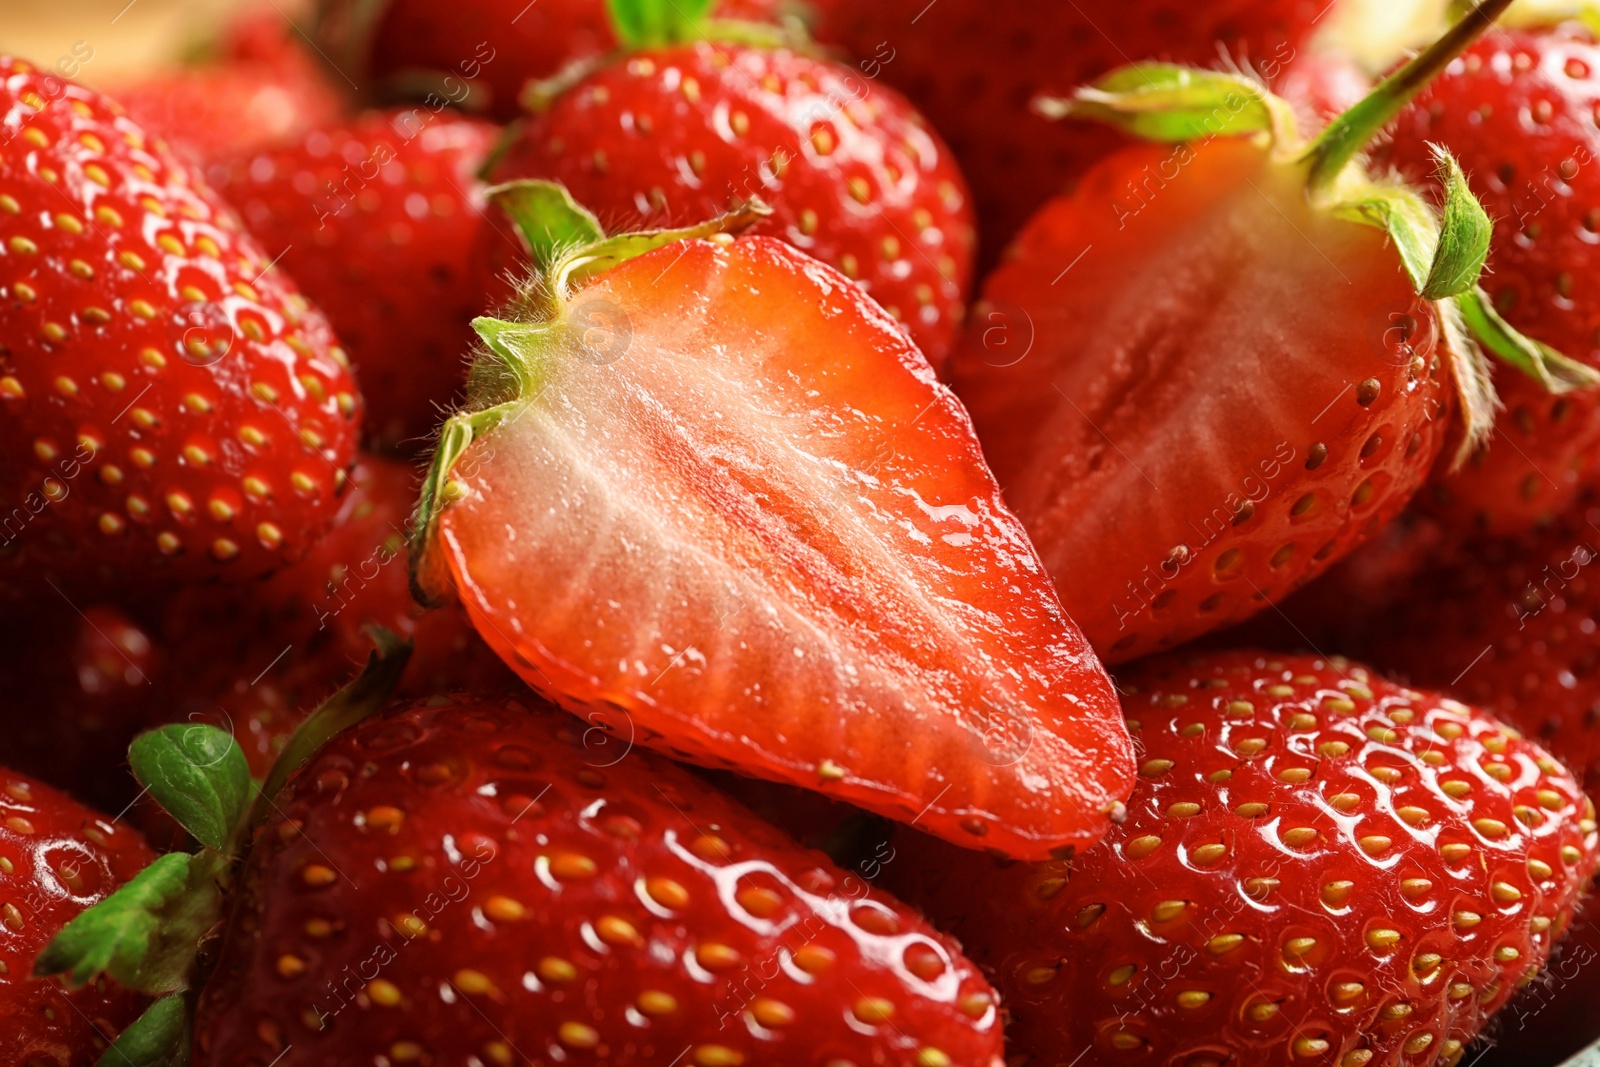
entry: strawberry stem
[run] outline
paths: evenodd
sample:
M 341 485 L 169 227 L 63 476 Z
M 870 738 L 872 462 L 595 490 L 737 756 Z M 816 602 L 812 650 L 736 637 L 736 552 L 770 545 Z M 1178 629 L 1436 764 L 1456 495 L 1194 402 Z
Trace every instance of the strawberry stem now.
M 1513 0 L 1483 0 L 1430 46 L 1384 80 L 1362 100 L 1334 120 L 1308 147 L 1304 157 L 1312 163 L 1308 187 L 1314 192 L 1331 186 L 1354 156 L 1424 88 L 1492 24 L 1511 4 Z

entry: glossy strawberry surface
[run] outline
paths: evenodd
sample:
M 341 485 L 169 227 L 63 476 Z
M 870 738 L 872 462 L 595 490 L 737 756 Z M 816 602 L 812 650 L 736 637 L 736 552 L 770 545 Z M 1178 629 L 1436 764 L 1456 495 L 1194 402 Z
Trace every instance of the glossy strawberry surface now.
M 1455 154 L 1496 225 L 1489 266 L 1482 283 L 1501 313 L 1522 332 L 1594 367 L 1600 367 L 1600 297 L 1581 281 L 1600 270 L 1600 139 L 1594 116 L 1600 101 L 1600 49 L 1585 31 L 1569 28 L 1541 31 L 1515 29 L 1489 34 L 1436 79 L 1400 117 L 1381 159 L 1421 178 L 1432 173 L 1427 144 L 1437 141 Z M 1600 400 L 1593 390 L 1556 396 L 1519 371 L 1497 364 L 1494 379 L 1504 405 L 1488 447 L 1456 475 L 1442 469 L 1424 498 L 1450 523 L 1499 535 L 1519 533 L 1551 522 L 1600 480 Z
M 942 366 L 964 315 L 975 242 L 974 221 L 964 179 L 943 141 L 899 93 L 836 63 L 786 49 L 705 42 L 626 54 L 583 78 L 535 114 L 495 172 L 499 178 L 541 177 L 561 182 L 609 228 L 695 224 L 721 214 L 734 204 L 759 197 L 775 210 L 752 231 L 778 236 L 854 279 L 906 329 L 936 368 Z
M 892 320 L 842 275 L 773 237 L 676 242 L 629 260 L 575 290 L 549 326 L 502 339 L 538 385 L 459 455 L 435 540 L 479 632 L 528 683 L 574 711 L 598 714 L 617 732 L 697 762 L 803 786 L 971 845 L 1034 858 L 1099 838 L 1133 778 L 1124 734 L 1106 674 L 1062 609 L 1022 528 L 1001 501 L 965 412 Z
M 618 755 L 586 746 L 585 726 L 547 705 L 468 701 L 405 706 L 355 727 L 324 748 L 280 797 L 243 874 L 243 897 L 199 1012 L 196 1063 L 303 1065 L 354 1062 L 515 1063 L 519 1058 L 581 1064 L 818 1065 L 838 1063 L 999 1067 L 1000 1013 L 989 985 L 953 946 L 908 909 L 794 843 L 680 768 L 638 749 Z
M 302 556 L 334 517 L 354 452 L 360 404 L 346 359 L 320 312 L 313 310 L 191 168 L 138 128 L 104 97 L 8 58 L 0 61 L 0 337 L 0 456 L 1 551 L 12 556 L 8 580 L 96 587 L 217 578 L 245 579 Z
M 4 932 L 0 945 L 0 1060 L 23 1067 L 75 1067 L 96 1062 L 113 1039 L 140 1015 L 143 999 L 104 980 L 69 993 L 57 981 L 32 977 L 34 959 L 61 927 L 81 912 L 104 898 L 145 866 L 154 856 L 133 828 L 105 817 L 45 784 L 12 771 L 0 770 L 0 909 Z
M 970 859 L 928 841 L 921 854 L 905 847 L 906 890 L 991 972 L 1010 1014 L 1009 1053 L 1042 1062 L 1276 1065 L 1455 1064 L 1498 1008 L 1537 974 L 1567 924 L 1597 862 L 1595 811 L 1576 780 L 1537 745 L 1476 708 L 1384 681 L 1343 660 L 1228 652 L 1156 658 L 1118 675 L 1142 774 L 1123 820 L 1101 844 L 1065 862 L 973 868 Z
M 472 318 L 492 311 L 511 294 L 488 264 L 517 262 L 520 250 L 509 224 L 497 211 L 488 215 L 477 176 L 499 133 L 497 126 L 451 112 L 418 107 L 367 113 L 345 122 L 317 127 L 283 148 L 242 153 L 218 171 L 217 188 L 240 212 L 247 228 L 324 310 L 354 362 L 368 406 L 367 435 L 382 446 L 415 449 L 433 431 L 459 391 L 475 336 L 468 325 Z
M 1309 204 L 1299 170 L 1245 140 L 1214 139 L 1197 145 L 1130 147 L 1100 164 L 1077 189 L 1041 210 L 986 285 L 953 368 L 954 386 L 973 416 L 986 456 L 1049 569 L 1069 613 L 1107 661 L 1118 662 L 1167 648 L 1253 614 L 1330 566 L 1397 512 L 1421 485 L 1445 440 L 1453 401 L 1435 310 L 1417 298 L 1383 231 L 1334 218 Z
M 1286 619 L 1316 640 L 1334 640 L 1417 684 L 1436 686 L 1487 709 L 1539 741 L 1584 776 L 1590 789 L 1600 785 L 1600 650 L 1600 584 L 1594 570 L 1600 559 L 1600 511 L 1590 508 L 1567 513 L 1537 536 L 1525 539 L 1474 538 L 1415 560 L 1416 533 L 1375 548 L 1359 561 L 1365 571 L 1392 576 L 1362 597 L 1340 596 L 1337 587 L 1314 587 L 1283 606 Z
M 1070 188 L 1094 162 L 1128 142 L 1120 134 L 1090 122 L 1052 122 L 1031 111 L 1031 101 L 1040 94 L 1064 95 L 1114 69 L 1147 58 L 1215 67 L 1221 50 L 1247 63 L 1271 83 L 1298 55 L 1326 7 L 1316 0 L 1100 0 L 1062 3 L 1051 0 L 872 0 L 811 0 L 812 30 L 823 43 L 841 46 L 852 56 L 862 77 L 893 86 L 906 94 L 950 143 L 970 179 L 982 223 L 985 262 L 993 262 L 1034 211 L 1047 200 Z

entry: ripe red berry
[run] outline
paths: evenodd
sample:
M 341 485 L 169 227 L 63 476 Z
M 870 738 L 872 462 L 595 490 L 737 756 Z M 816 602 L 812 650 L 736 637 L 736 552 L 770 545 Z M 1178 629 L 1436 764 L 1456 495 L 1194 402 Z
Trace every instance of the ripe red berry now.
M 34 958 L 69 920 L 101 900 L 143 868 L 154 856 L 135 830 L 92 811 L 64 793 L 12 771 L 0 770 L 0 926 L 4 931 L 0 965 L 0 1061 L 22 1067 L 93 1064 L 117 1034 L 139 1017 L 143 999 L 107 980 L 70 992 L 54 981 L 32 976 Z
M 319 126 L 281 148 L 243 153 L 215 170 L 218 191 L 239 211 L 247 228 L 327 315 L 354 362 L 367 404 L 367 436 L 384 447 L 419 447 L 458 397 L 474 339 L 469 320 L 494 310 L 511 292 L 490 264 L 511 264 L 522 257 L 510 224 L 496 212 L 488 218 L 477 175 L 500 132 L 493 124 L 447 112 L 418 107 L 368 113 L 344 122 Z
M 1483 283 L 1498 309 L 1517 329 L 1579 361 L 1600 369 L 1600 294 L 1582 281 L 1600 271 L 1600 134 L 1594 115 L 1600 103 L 1600 48 L 1586 31 L 1569 26 L 1550 30 L 1511 29 L 1490 34 L 1454 62 L 1400 117 L 1380 158 L 1421 179 L 1431 173 L 1427 144 L 1442 143 L 1457 157 L 1496 225 L 1489 266 Z M 1456 475 L 1442 471 L 1424 497 L 1444 518 L 1464 528 L 1513 535 L 1551 522 L 1600 480 L 1600 400 L 1592 389 L 1556 396 L 1522 373 L 1498 366 L 1494 381 L 1504 403 L 1493 439 Z
M 700 1067 L 827 1062 L 1000 1065 L 1000 1014 L 988 984 L 955 948 L 908 909 L 790 841 L 681 768 L 638 749 L 618 756 L 585 746 L 586 727 L 553 707 L 506 702 L 429 700 L 359 724 L 324 747 L 279 797 L 242 874 L 240 903 L 199 1010 L 195 1063 L 220 1067 L 258 1060 L 281 1067 L 366 1062 L 500 1063 L 537 1057 L 579 1064 L 692 1064 Z
M 604 0 L 462 0 L 445 7 L 431 0 L 394 0 L 378 5 L 351 0 L 321 0 L 316 36 L 320 47 L 361 83 L 415 92 L 419 82 L 432 92 L 432 99 L 468 105 L 503 122 L 523 116 L 521 97 L 528 82 L 554 77 L 576 61 L 604 54 L 617 47 Z M 772 19 L 783 12 L 782 0 L 723 0 L 714 11 L 718 17 L 758 20 Z
M 690 225 L 718 216 L 739 202 L 759 198 L 774 209 L 752 232 L 777 236 L 854 279 L 907 330 L 936 368 L 942 367 L 964 315 L 975 241 L 974 222 L 964 180 L 948 148 L 899 93 L 836 63 L 784 48 L 698 40 L 692 44 L 631 50 L 593 71 L 538 108 L 495 172 L 499 178 L 541 178 L 559 182 L 609 227 Z
M 0 392 L 0 547 L 13 556 L 6 581 L 105 586 L 218 578 L 247 579 L 302 556 L 333 518 L 353 459 L 360 404 L 346 359 L 319 311 L 312 309 L 190 167 L 169 154 L 102 96 L 6 57 L 0 60 L 0 112 L 6 123 L 0 158 Z
M 1593 808 L 1576 780 L 1539 747 L 1476 708 L 1381 680 L 1345 661 L 1231 652 L 1152 659 L 1119 676 L 1130 727 L 1140 749 L 1141 777 L 1123 820 L 1103 842 L 1066 862 L 985 866 L 930 842 L 893 876 L 993 974 L 1010 1015 L 1009 1051 L 1047 1062 L 1200 1064 L 1454 1064 L 1498 1008 L 1539 971 L 1570 919 L 1600 855 Z

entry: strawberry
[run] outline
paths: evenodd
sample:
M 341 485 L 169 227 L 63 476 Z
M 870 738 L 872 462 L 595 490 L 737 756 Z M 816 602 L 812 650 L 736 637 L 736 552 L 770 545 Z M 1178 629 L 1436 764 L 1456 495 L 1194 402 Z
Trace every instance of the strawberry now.
M 975 960 L 992 973 L 1010 1014 L 1009 1052 L 1050 1063 L 1273 1064 L 1454 1064 L 1497 1009 L 1539 972 L 1600 858 L 1593 808 L 1574 778 L 1539 747 L 1478 709 L 1384 681 L 1345 661 L 1234 652 L 1150 660 L 1118 676 L 1141 761 L 1141 777 L 1122 821 L 1102 843 L 1065 862 L 984 866 L 929 840 L 889 874 L 915 888 L 917 902 L 961 937 Z
M 1494 398 L 1472 332 L 1508 361 L 1570 369 L 1570 361 L 1537 348 L 1497 318 L 1473 285 L 1487 250 L 1489 224 L 1448 155 L 1440 157 L 1451 191 L 1441 222 L 1409 187 L 1372 179 L 1353 158 L 1359 147 L 1489 19 L 1481 9 L 1309 141 L 1301 141 L 1288 106 L 1247 79 L 1150 63 L 1116 73 L 1061 105 L 1067 113 L 1101 116 L 1177 146 L 1135 146 L 1105 159 L 1073 192 L 1046 205 L 988 281 L 952 373 L 999 481 L 1049 567 L 1066 607 L 1101 655 L 1116 663 L 1171 646 L 1250 615 L 1326 569 L 1400 510 L 1422 483 L 1446 441 L 1450 409 L 1459 405 L 1470 441 L 1489 429 Z
M 353 677 L 372 648 L 367 627 L 382 626 L 415 646 L 400 693 L 419 696 L 462 689 L 486 694 L 523 687 L 475 633 L 459 604 L 427 612 L 412 600 L 403 551 L 416 492 L 416 475 L 406 462 L 368 455 L 354 468 L 351 490 L 330 532 L 318 541 L 307 558 L 250 588 L 246 605 L 236 589 L 200 587 L 185 591 L 170 603 L 161 630 L 161 642 L 170 652 L 178 693 L 163 710 L 171 720 L 191 719 L 231 728 L 246 756 L 253 776 L 264 777 L 290 735 L 322 700 Z
M 290 143 L 314 127 L 335 122 L 346 108 L 341 85 L 334 85 L 317 61 L 290 37 L 291 25 L 279 10 L 261 8 L 238 16 L 202 58 L 188 65 L 165 68 L 136 77 L 111 80 L 104 88 L 147 133 L 163 137 L 180 156 L 202 166 L 240 154 Z
M 753 231 L 780 237 L 858 281 L 910 334 L 936 369 L 942 366 L 961 322 L 972 271 L 974 225 L 965 183 L 950 152 L 903 97 L 836 63 L 781 47 L 697 39 L 681 45 L 634 38 L 631 49 L 593 69 L 551 98 L 542 94 L 523 132 L 494 171 L 499 178 L 543 178 L 560 183 L 607 224 L 687 225 L 716 216 L 732 204 L 759 197 L 774 209 Z M 670 12 L 680 0 L 655 0 Z
M 1600 557 L 1600 509 L 1579 509 L 1561 517 L 1536 537 L 1525 539 L 1477 538 L 1389 583 L 1384 597 L 1344 604 L 1336 637 L 1379 665 L 1419 684 L 1434 686 L 1485 708 L 1541 742 L 1585 777 L 1589 789 L 1600 788 L 1600 640 L 1594 632 L 1594 619 L 1600 611 L 1600 581 L 1592 572 Z M 1300 628 L 1312 631 L 1333 611 L 1324 604 L 1335 599 L 1330 588 L 1318 602 L 1284 604 L 1285 615 Z M 1365 564 L 1371 568 L 1384 554 L 1372 553 Z
M 353 454 L 360 405 L 345 357 L 324 320 L 280 273 L 194 171 L 146 135 L 104 97 L 12 58 L 0 59 L 0 322 L 0 536 L 13 581 L 37 581 L 38 571 L 68 585 L 117 583 L 251 577 L 303 555 L 333 517 Z
M 1115 4 L 925 0 L 812 0 L 815 36 L 856 56 L 862 74 L 902 90 L 951 144 L 971 182 L 983 236 L 985 263 L 992 263 L 1037 207 L 1073 184 L 1092 163 L 1128 142 L 1110 129 L 1086 123 L 1053 124 L 1030 110 L 1030 103 L 1038 94 L 1062 94 L 1132 61 L 1149 58 L 1208 65 L 1217 63 L 1220 49 L 1244 61 L 1271 81 L 1294 59 L 1326 6 L 1318 0 L 1130 0 Z
M 68 920 L 100 901 L 154 858 L 137 831 L 109 820 L 48 785 L 9 770 L 0 770 L 0 898 L 0 919 L 7 929 L 0 970 L 0 1061 L 22 1067 L 66 1067 L 94 1063 L 114 1038 L 138 1016 L 142 1002 L 137 995 L 106 981 L 71 992 L 30 976 L 33 958 Z
M 693 229 L 611 237 L 558 186 L 534 182 L 502 188 L 498 197 L 518 218 L 542 268 L 503 320 L 477 320 L 490 351 L 472 371 L 473 401 L 446 425 L 420 503 L 411 562 L 423 595 L 446 596 L 452 581 L 481 635 L 534 688 L 611 729 L 693 761 L 809 788 L 972 845 L 1033 857 L 1099 837 L 1132 777 L 1109 680 L 1059 606 L 1020 526 L 1004 507 L 964 411 L 890 317 L 839 273 L 774 238 L 717 232 L 747 222 L 754 210 Z
M 1000 1067 L 1000 1016 L 992 990 L 956 947 L 904 906 L 796 844 L 681 767 L 643 751 L 597 752 L 582 724 L 541 701 L 430 698 L 369 718 L 396 679 L 404 654 L 384 641 L 366 672 L 314 715 L 294 737 L 254 802 L 243 755 L 230 737 L 210 727 L 171 726 L 140 736 L 129 751 L 135 774 L 203 846 L 197 853 L 168 853 L 126 888 L 68 925 L 39 958 L 36 970 L 79 984 L 106 973 L 163 996 L 136 1025 L 145 1063 L 189 1045 L 188 1005 L 200 1001 L 193 1036 L 194 1064 L 509 1063 L 534 1049 L 555 1061 L 619 1064 L 855 1063 Z M 210 936 L 227 911 L 224 936 Z
M 335 738 L 294 780 L 257 836 L 216 974 L 205 990 L 196 1030 L 197 1065 L 279 1061 L 280 1067 L 414 1057 L 440 1063 L 501 1062 L 536 1054 L 578 1063 L 719 1065 L 835 1062 L 1000 1065 L 1000 1025 L 992 992 L 973 966 L 911 911 L 789 840 L 680 768 L 640 751 L 601 771 L 582 743 L 583 727 L 553 708 L 465 699 L 404 706 Z
M 522 0 L 462 0 L 445 9 L 430 0 L 321 0 L 315 37 L 320 47 L 364 86 L 376 81 L 388 92 L 421 97 L 432 89 L 432 99 L 465 105 L 505 122 L 521 115 L 520 97 L 527 82 L 554 77 L 572 62 L 610 52 L 617 43 L 606 15 L 606 0 L 541 0 L 535 5 Z M 783 0 L 725 0 L 717 6 L 719 16 L 764 21 L 776 17 L 784 6 Z
M 1600 212 L 1592 206 L 1600 196 L 1600 138 L 1593 117 L 1600 100 L 1600 48 L 1585 30 L 1569 26 L 1549 30 L 1511 29 L 1477 42 L 1401 114 L 1383 160 L 1415 175 L 1426 174 L 1426 142 L 1443 143 L 1457 156 L 1496 224 L 1486 288 L 1500 312 L 1524 333 L 1600 369 L 1600 296 L 1575 281 L 1600 271 Z M 1496 418 L 1496 436 L 1455 476 L 1443 470 L 1425 497 L 1447 521 L 1497 534 L 1515 534 L 1549 522 L 1600 481 L 1600 392 L 1553 394 L 1523 375 L 1498 372 L 1495 379 L 1506 408 Z
M 343 123 L 315 128 L 289 146 L 239 155 L 217 178 L 218 191 L 240 210 L 247 227 L 325 312 L 355 362 L 368 408 L 368 435 L 388 448 L 429 435 L 460 385 L 471 340 L 470 319 L 501 302 L 510 292 L 477 263 L 492 255 L 509 262 L 520 251 L 502 220 L 486 220 L 476 172 L 496 138 L 496 126 L 450 112 L 416 108 L 367 113 Z

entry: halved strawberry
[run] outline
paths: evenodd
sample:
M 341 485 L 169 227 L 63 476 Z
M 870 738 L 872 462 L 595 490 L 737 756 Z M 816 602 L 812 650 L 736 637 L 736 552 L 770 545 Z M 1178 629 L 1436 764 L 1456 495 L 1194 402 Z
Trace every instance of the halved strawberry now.
M 502 190 L 545 268 L 514 309 L 516 321 L 478 320 L 492 352 L 473 369 L 477 407 L 448 423 L 424 494 L 414 561 L 423 582 L 441 585 L 447 567 L 481 634 L 534 686 L 575 711 L 600 709 L 611 727 L 691 760 L 807 786 L 968 844 L 1031 857 L 1098 838 L 1132 778 L 1108 680 L 1059 604 L 1021 527 L 1003 505 L 965 413 L 895 323 L 843 275 L 772 238 L 711 236 L 720 227 L 610 238 L 555 185 L 528 183 Z
M 1490 224 L 1452 161 L 1440 156 L 1451 194 L 1441 219 L 1409 187 L 1372 178 L 1354 158 L 1360 147 L 1509 0 L 1493 0 L 1307 143 L 1300 138 L 1287 105 L 1247 79 L 1151 63 L 1115 73 L 1066 102 L 1065 113 L 1102 117 L 1172 146 L 1138 146 L 1111 157 L 1033 219 L 1004 265 L 989 277 L 952 375 L 1002 485 L 1049 567 L 1067 608 L 1102 655 L 1118 662 L 1171 646 L 1252 614 L 1331 565 L 1397 512 L 1421 485 L 1444 444 L 1451 405 L 1459 398 L 1469 440 L 1478 441 L 1492 423 L 1493 395 L 1471 330 L 1509 360 L 1571 368 L 1571 362 L 1538 349 L 1499 320 L 1475 285 L 1488 245 Z
M 1454 1065 L 1497 1010 L 1538 973 L 1566 928 L 1600 858 L 1594 808 L 1573 776 L 1541 748 L 1477 708 L 1384 681 L 1345 660 L 1235 652 L 1153 658 L 1117 676 L 1141 760 L 1141 775 L 1124 820 L 1103 842 L 1065 862 L 995 865 L 907 833 L 888 875 L 990 969 L 1010 1013 L 1009 1052 L 1038 1063 L 1357 1067 Z

